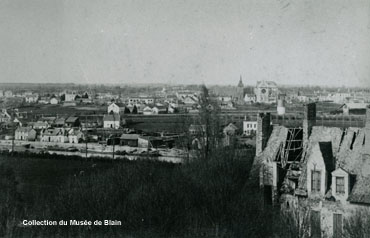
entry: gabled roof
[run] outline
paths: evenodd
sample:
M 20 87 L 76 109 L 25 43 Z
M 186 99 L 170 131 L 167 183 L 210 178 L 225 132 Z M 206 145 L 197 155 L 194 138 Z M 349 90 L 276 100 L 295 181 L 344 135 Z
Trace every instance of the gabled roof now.
M 16 130 L 16 132 L 28 133 L 29 132 L 34 129 L 30 128 L 32 127 L 18 127 Z
M 347 103 L 343 104 L 340 108 L 348 107 L 346 108 L 350 109 L 362 109 L 366 110 L 366 108 L 367 108 L 369 104 L 367 103 Z
M 239 128 L 235 127 L 237 126 L 232 123 L 229 123 L 228 125 L 224 127 L 224 130 L 236 130 Z
M 63 128 L 57 128 L 51 129 L 52 128 L 48 129 L 44 129 L 42 134 L 46 136 L 53 136 L 64 135 L 65 131 Z
M 120 138 L 120 139 L 127 140 L 137 140 L 140 136 L 141 135 L 135 134 L 122 134 Z
M 63 118 L 57 118 L 54 123 L 58 125 L 64 124 L 66 120 Z
M 69 117 L 64 121 L 67 123 L 74 123 L 80 118 L 76 117 Z
M 277 86 L 277 84 L 273 81 L 266 81 L 262 80 L 264 81 L 257 81 L 257 87 L 267 87 L 276 88 Z

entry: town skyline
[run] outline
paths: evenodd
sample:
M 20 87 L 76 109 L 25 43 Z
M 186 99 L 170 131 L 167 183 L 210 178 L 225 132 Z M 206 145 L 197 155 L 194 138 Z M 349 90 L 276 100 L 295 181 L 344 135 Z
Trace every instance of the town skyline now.
M 147 2 L 115 1 L 107 3 L 100 1 L 31 1 L 17 0 L 15 1 L 3 1 L 0 13 L 2 17 L 0 38 L 2 42 L 0 49 L 3 54 L 3 59 L 0 63 L 0 82 L 23 82 L 46 83 L 54 82 L 100 84 L 135 83 L 194 84 L 221 85 L 228 84 L 233 85 L 242 74 L 244 83 L 252 85 L 261 80 L 272 80 L 281 85 L 291 84 L 341 86 L 369 86 L 369 70 L 370 49 L 366 46 L 370 39 L 370 20 L 369 15 L 370 1 L 364 0 L 354 2 L 326 0 L 319 3 L 304 1 L 290 2 L 286 0 L 274 1 L 206 1 L 201 3 L 193 1 L 175 1 Z

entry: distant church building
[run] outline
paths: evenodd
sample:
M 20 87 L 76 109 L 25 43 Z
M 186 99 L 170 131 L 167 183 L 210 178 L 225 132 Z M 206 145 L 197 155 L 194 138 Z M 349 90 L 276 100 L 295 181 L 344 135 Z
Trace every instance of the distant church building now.
M 240 79 L 239 82 L 237 86 L 236 92 L 234 96 L 234 102 L 239 105 L 244 104 L 244 86 L 242 81 L 242 77 L 240 75 Z
M 258 81 L 256 86 L 254 92 L 256 96 L 256 102 L 261 103 L 276 103 L 277 98 L 278 94 L 278 88 L 276 83 L 272 81 Z

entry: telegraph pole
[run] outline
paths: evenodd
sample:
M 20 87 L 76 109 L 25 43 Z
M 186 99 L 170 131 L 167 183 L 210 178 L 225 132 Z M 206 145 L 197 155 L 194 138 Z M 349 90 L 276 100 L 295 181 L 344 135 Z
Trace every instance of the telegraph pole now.
M 14 152 L 14 147 L 15 133 L 15 129 L 14 120 L 12 123 L 12 133 L 13 131 L 12 136 L 12 152 L 11 152 L 13 156 Z

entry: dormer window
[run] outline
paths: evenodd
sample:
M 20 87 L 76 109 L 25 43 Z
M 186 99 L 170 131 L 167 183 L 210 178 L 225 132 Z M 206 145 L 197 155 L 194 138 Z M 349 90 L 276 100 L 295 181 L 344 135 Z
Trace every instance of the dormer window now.
M 345 192 L 345 178 L 343 177 L 336 177 L 336 193 L 339 194 L 344 194 Z
M 321 171 L 319 171 L 313 170 L 311 174 L 312 175 L 311 184 L 311 191 L 314 192 L 320 192 L 321 190 Z

